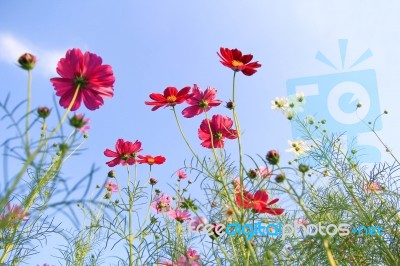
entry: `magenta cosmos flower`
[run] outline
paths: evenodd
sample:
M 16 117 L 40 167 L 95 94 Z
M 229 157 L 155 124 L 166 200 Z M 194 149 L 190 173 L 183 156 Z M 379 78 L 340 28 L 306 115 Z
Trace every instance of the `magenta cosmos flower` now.
M 222 48 L 222 46 L 220 49 L 220 53 L 217 52 L 217 53 L 221 60 L 220 62 L 225 66 L 232 69 L 232 70 L 236 72 L 240 71 L 245 75 L 250 76 L 257 72 L 256 68 L 262 67 L 260 66 L 262 65 L 257 62 L 259 61 L 253 62 L 249 62 L 253 59 L 253 55 L 250 54 L 242 55 L 242 52 L 240 50 L 236 49 Z
M 79 88 L 76 99 L 72 105 L 71 110 L 74 111 L 80 107 L 82 101 L 89 110 L 94 110 L 99 108 L 104 103 L 103 98 L 112 98 L 114 91 L 113 85 L 115 80 L 111 65 L 103 65 L 101 57 L 89 52 L 82 53 L 80 49 L 75 48 L 67 51 L 65 58 L 61 58 L 57 66 L 57 73 L 62 77 L 58 77 L 50 79 L 56 91 L 56 95 L 61 97 L 59 102 L 62 107 L 68 108 L 72 101 L 77 87 Z
M 232 129 L 233 121 L 229 117 L 220 115 L 213 115 L 211 121 L 208 119 L 203 120 L 198 131 L 199 138 L 204 141 L 200 144 L 204 147 L 209 148 L 224 148 L 224 138 L 233 139 L 237 138 L 238 134 L 236 130 Z
M 127 165 L 132 165 L 136 163 L 136 157 L 138 152 L 142 151 L 141 146 L 141 142 L 139 141 L 135 141 L 134 143 L 130 141 L 125 141 L 122 139 L 118 139 L 115 145 L 115 151 L 108 149 L 104 150 L 104 155 L 108 157 L 115 157 L 114 159 L 106 163 L 109 167 L 113 167 L 119 164 L 124 165 L 129 164 Z
M 213 107 L 220 105 L 222 101 L 218 100 L 215 100 L 216 93 L 216 89 L 209 87 L 203 92 L 195 83 L 192 89 L 192 96 L 185 101 L 192 106 L 190 106 L 186 108 L 182 111 L 183 116 L 187 118 L 191 118 L 209 110 Z

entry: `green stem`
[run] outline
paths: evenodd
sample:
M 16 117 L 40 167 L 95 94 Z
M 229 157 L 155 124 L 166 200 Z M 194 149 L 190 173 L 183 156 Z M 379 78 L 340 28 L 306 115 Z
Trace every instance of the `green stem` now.
M 130 175 L 129 166 L 127 165 L 128 184 L 127 185 L 128 190 L 129 206 L 128 216 L 129 224 L 129 234 L 128 238 L 129 250 L 129 266 L 133 266 L 134 262 L 133 251 L 133 231 L 132 233 L 133 227 L 132 229 L 133 223 L 132 213 L 133 211 L 133 200 L 131 197 L 130 186 L 131 184 L 130 179 Z
M 31 110 L 31 91 L 32 77 L 31 72 L 32 71 L 28 70 L 28 79 L 27 98 L 27 107 L 26 116 L 25 135 L 25 151 L 28 158 L 30 153 L 29 134 L 29 117 Z
M 42 148 L 46 145 L 47 141 L 53 137 L 61 127 L 72 107 L 77 97 L 79 90 L 80 86 L 78 85 L 76 89 L 72 100 L 70 104 L 64 114 L 62 118 L 56 127 L 51 133 L 50 136 L 41 143 L 40 142 L 38 146 L 34 152 L 29 154 L 25 163 L 14 179 L 14 181 L 10 188 L 7 191 L 4 197 L 2 198 L 1 199 L 0 203 L 0 207 L 5 206 L 5 205 L 13 192 L 20 181 L 22 177 L 28 168 L 40 152 Z

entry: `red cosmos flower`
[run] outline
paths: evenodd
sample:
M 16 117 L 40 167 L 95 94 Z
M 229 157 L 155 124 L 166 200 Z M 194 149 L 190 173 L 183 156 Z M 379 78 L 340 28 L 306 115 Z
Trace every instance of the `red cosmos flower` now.
M 122 139 L 118 139 L 115 145 L 115 147 L 116 151 L 112 151 L 108 149 L 104 150 L 104 155 L 108 157 L 114 157 L 116 158 L 106 163 L 109 167 L 113 167 L 119 164 L 123 165 L 123 166 L 127 164 L 132 165 L 137 162 L 136 161 L 136 154 L 141 151 L 142 151 L 141 147 L 141 143 L 140 141 L 136 141 L 133 143 L 129 141 L 125 141 Z
M 214 88 L 208 87 L 207 88 L 204 93 L 195 83 L 192 89 L 192 96 L 185 101 L 192 106 L 190 106 L 186 108 L 182 111 L 183 116 L 187 118 L 191 118 L 202 113 L 203 112 L 210 110 L 211 108 L 212 107 L 220 105 L 222 101 L 218 100 L 215 100 L 216 92 L 217 92 Z
M 253 55 L 249 54 L 243 56 L 241 51 L 237 49 L 232 49 L 224 48 L 220 47 L 220 53 L 216 52 L 221 59 L 221 63 L 225 66 L 230 68 L 236 72 L 240 71 L 245 75 L 250 76 L 254 74 L 257 70 L 254 68 L 258 68 L 262 65 L 258 63 L 258 61 L 249 63 L 253 59 Z
M 162 156 L 157 156 L 153 157 L 149 155 L 144 156 L 140 155 L 138 155 L 139 160 L 138 158 L 137 162 L 141 164 L 145 163 L 150 165 L 157 164 L 163 164 L 166 160 L 166 158 Z
M 203 120 L 198 131 L 199 138 L 204 141 L 200 144 L 204 147 L 209 148 L 224 148 L 224 138 L 233 139 L 237 138 L 238 134 L 236 130 L 232 129 L 233 121 L 229 117 L 220 115 L 213 115 L 211 121 L 208 119 Z M 209 131 L 211 127 L 211 132 Z M 210 142 L 213 141 L 213 144 Z
M 50 79 L 56 91 L 56 95 L 61 97 L 59 102 L 65 109 L 69 106 L 72 100 L 77 87 L 79 86 L 79 90 L 75 101 L 72 106 L 71 110 L 74 111 L 80 107 L 82 101 L 89 110 L 93 110 L 97 109 L 104 104 L 103 98 L 112 98 L 114 91 L 113 85 L 115 80 L 111 65 L 102 65 L 102 59 L 95 54 L 88 52 L 82 53 L 80 49 L 75 48 L 66 52 L 66 56 L 58 61 L 57 72 L 61 77 L 58 77 Z
M 149 95 L 152 100 L 154 100 L 154 102 L 146 101 L 145 104 L 148 105 L 153 105 L 152 111 L 154 111 L 163 106 L 167 107 L 168 106 L 175 106 L 176 104 L 180 104 L 190 97 L 191 95 L 190 93 L 189 95 L 190 87 L 188 86 L 181 89 L 178 93 L 178 90 L 174 87 L 168 87 L 164 90 L 164 94 L 157 93 L 153 93 Z
M 269 202 L 268 201 L 269 196 L 265 190 L 257 190 L 253 196 L 249 191 L 243 190 L 243 198 L 240 192 L 236 192 L 236 202 L 239 207 L 247 209 L 253 209 L 255 212 L 260 213 L 267 213 L 273 215 L 281 215 L 284 211 L 284 209 L 278 208 L 271 208 L 268 206 L 270 206 L 278 202 L 279 200 L 278 198 L 274 199 Z

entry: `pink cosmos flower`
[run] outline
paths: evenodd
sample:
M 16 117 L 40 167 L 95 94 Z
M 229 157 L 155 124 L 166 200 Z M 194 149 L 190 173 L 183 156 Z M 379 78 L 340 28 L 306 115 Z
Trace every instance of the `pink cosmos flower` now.
M 181 223 L 187 220 L 190 220 L 190 215 L 189 211 L 184 210 L 180 210 L 178 209 L 176 210 L 170 210 L 168 213 L 169 217 L 176 220 L 177 221 Z
M 192 89 L 192 96 L 185 101 L 191 106 L 185 108 L 182 112 L 183 116 L 187 118 L 191 118 L 204 112 L 209 110 L 213 107 L 220 105 L 222 101 L 218 100 L 215 100 L 216 92 L 217 92 L 214 88 L 208 87 L 204 93 L 195 83 Z
M 106 189 L 110 192 L 118 192 L 119 190 L 118 184 L 114 183 L 111 181 L 106 181 L 105 184 Z
M 177 173 L 179 179 L 186 179 L 187 178 L 187 174 L 183 171 L 182 170 L 178 170 Z
M 268 167 L 262 166 L 260 167 L 256 170 L 257 175 L 261 177 L 266 179 L 271 177 L 272 176 L 272 172 Z
M 197 251 L 190 248 L 189 248 L 186 254 L 187 255 L 181 255 L 178 260 L 177 262 L 177 266 L 201 266 L 200 257 L 200 256 L 197 252 Z
M 115 157 L 114 159 L 106 163 L 109 167 L 113 167 L 119 164 L 120 164 L 124 166 L 127 165 L 125 164 L 132 165 L 136 163 L 136 157 L 138 152 L 142 151 L 141 146 L 141 142 L 137 140 L 133 143 L 129 141 L 125 141 L 122 139 L 118 139 L 115 145 L 115 147 L 116 151 L 112 151 L 108 149 L 104 150 L 104 155 L 108 157 Z
M 201 225 L 203 226 L 208 223 L 208 221 L 206 217 L 198 216 L 194 216 L 196 217 L 191 218 L 190 222 L 189 226 L 190 224 L 190 229 L 193 231 L 195 231 L 198 226 Z
M 213 115 L 211 120 L 207 119 L 203 120 L 198 131 L 199 138 L 204 141 L 200 144 L 204 147 L 209 148 L 224 148 L 224 138 L 235 139 L 239 136 L 236 130 L 232 129 L 233 121 L 229 117 L 220 115 Z
M 368 193 L 374 192 L 375 191 L 379 191 L 383 190 L 383 185 L 382 187 L 379 183 L 375 182 L 370 182 L 368 183 L 364 186 L 364 190 Z
M 90 129 L 90 127 L 89 123 L 90 119 L 88 118 L 84 118 L 84 115 L 82 114 L 74 114 L 69 120 L 71 126 L 75 127 L 78 131 L 84 134 Z
M 71 103 L 76 90 L 79 87 L 76 99 L 72 105 L 71 110 L 74 111 L 80 107 L 82 101 L 89 110 L 93 110 L 97 109 L 104 104 L 103 98 L 112 98 L 114 91 L 113 85 L 115 80 L 111 65 L 103 65 L 101 57 L 89 52 L 82 53 L 80 49 L 74 48 L 66 52 L 66 57 L 59 60 L 57 67 L 57 73 L 62 77 L 57 77 L 50 79 L 56 91 L 56 95 L 61 97 L 59 102 L 62 107 L 67 108 Z
M 172 261 L 168 260 L 165 260 L 157 262 L 157 266 L 175 266 L 175 265 Z
M 300 225 L 306 226 L 310 224 L 310 223 L 307 219 L 303 218 L 298 218 L 296 222 L 299 226 Z
M 15 222 L 15 221 L 21 219 L 22 221 L 26 221 L 30 218 L 24 215 L 28 215 L 29 215 L 29 211 L 24 214 L 25 210 L 20 207 L 20 206 L 16 204 L 12 205 L 9 202 L 7 205 L 8 213 L 1 215 L 0 220 L 5 220 Z
M 157 214 L 164 212 L 168 212 L 171 210 L 171 206 L 170 203 L 172 199 L 171 197 L 163 193 L 162 195 L 156 195 L 153 200 L 153 204 L 152 202 L 151 207 Z

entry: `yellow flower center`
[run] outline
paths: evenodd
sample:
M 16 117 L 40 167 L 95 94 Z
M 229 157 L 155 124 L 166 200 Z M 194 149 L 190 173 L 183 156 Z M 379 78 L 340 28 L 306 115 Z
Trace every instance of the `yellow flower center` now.
M 167 102 L 172 103 L 174 103 L 176 100 L 177 99 L 176 96 L 172 95 L 170 96 L 169 96 L 165 99 L 167 99 Z
M 206 108 L 208 106 L 208 102 L 204 100 L 203 100 L 199 103 L 199 107 L 204 108 Z
M 236 67 L 240 67 L 243 66 L 243 63 L 239 61 L 235 60 L 232 61 L 232 66 Z
M 223 136 L 222 133 L 219 132 L 213 135 L 214 139 L 220 140 L 220 138 L 221 140 Z
M 154 163 L 155 162 L 154 158 L 149 158 L 147 159 L 148 163 Z

